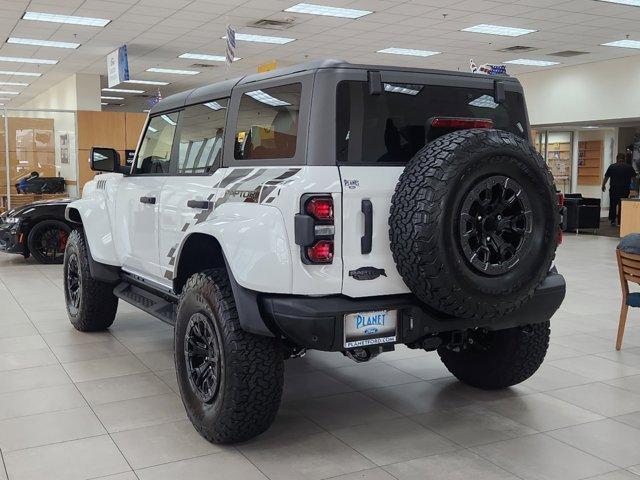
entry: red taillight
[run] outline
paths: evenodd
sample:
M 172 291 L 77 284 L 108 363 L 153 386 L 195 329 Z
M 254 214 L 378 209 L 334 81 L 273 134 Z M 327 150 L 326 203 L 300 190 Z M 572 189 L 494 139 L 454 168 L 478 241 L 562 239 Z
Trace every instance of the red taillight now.
M 460 118 L 434 118 L 431 122 L 431 127 L 436 128 L 459 129 L 484 128 L 493 128 L 493 121 L 489 119 Z
M 333 219 L 333 199 L 330 197 L 316 197 L 309 200 L 306 205 L 306 212 L 317 220 L 327 221 Z
M 322 240 L 317 242 L 313 245 L 311 247 L 307 247 L 307 255 L 310 260 L 315 263 L 329 263 L 332 261 L 334 252 L 334 245 L 333 241 L 326 240 Z
M 558 191 L 557 194 L 558 204 L 561 208 L 562 207 L 565 205 L 565 197 L 563 193 Z

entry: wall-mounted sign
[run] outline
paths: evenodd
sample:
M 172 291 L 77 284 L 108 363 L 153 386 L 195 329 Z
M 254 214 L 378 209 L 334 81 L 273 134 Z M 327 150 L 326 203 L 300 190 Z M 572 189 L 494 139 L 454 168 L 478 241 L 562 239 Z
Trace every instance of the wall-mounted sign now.
M 123 82 L 130 79 L 128 62 L 127 49 L 126 45 L 124 45 L 107 55 L 108 88 L 110 88 Z
M 59 133 L 60 151 L 60 162 L 63 164 L 69 164 L 69 133 Z

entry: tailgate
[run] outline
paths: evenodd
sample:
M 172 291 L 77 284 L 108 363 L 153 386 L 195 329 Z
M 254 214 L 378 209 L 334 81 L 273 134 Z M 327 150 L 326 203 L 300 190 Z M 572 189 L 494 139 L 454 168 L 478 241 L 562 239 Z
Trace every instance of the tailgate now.
M 342 293 L 352 297 L 359 297 L 405 293 L 409 291 L 397 271 L 390 249 L 388 218 L 392 196 L 399 177 L 405 166 L 359 166 L 355 167 L 341 166 L 340 171 L 342 187 L 342 242 L 343 282 Z M 370 238 L 371 251 L 367 253 L 366 221 L 370 204 L 371 233 Z

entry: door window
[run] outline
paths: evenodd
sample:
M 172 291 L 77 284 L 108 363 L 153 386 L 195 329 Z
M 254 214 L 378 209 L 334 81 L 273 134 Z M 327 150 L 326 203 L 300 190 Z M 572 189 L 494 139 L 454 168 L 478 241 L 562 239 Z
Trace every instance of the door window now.
M 301 94 L 301 83 L 292 84 L 250 91 L 243 94 L 240 102 L 235 139 L 235 150 L 234 155 L 236 160 L 251 159 L 277 159 L 290 158 L 295 155 L 298 130 L 298 122 Z
M 169 173 L 169 169 L 174 135 L 178 119 L 178 111 L 173 113 L 163 114 L 151 118 L 147 127 L 137 158 L 134 171 L 133 173 L 142 175 L 149 174 L 165 174 Z
M 177 174 L 184 175 L 206 174 L 215 171 L 222 155 L 223 137 L 227 104 L 227 99 L 207 102 L 203 104 L 186 107 L 182 114 L 180 122 L 180 135 Z

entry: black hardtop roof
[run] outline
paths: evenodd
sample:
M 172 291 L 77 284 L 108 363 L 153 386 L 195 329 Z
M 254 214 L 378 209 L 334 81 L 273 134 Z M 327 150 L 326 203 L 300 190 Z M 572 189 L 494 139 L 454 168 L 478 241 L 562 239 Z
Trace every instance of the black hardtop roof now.
M 248 84 L 254 82 L 291 74 L 307 72 L 323 69 L 351 69 L 423 73 L 471 78 L 487 79 L 487 75 L 481 75 L 468 72 L 449 71 L 423 68 L 382 65 L 375 65 L 353 64 L 342 60 L 324 59 L 276 69 L 268 72 L 252 74 L 222 81 L 212 84 L 177 93 L 169 96 L 159 102 L 150 110 L 150 114 L 178 109 L 186 105 L 191 105 L 230 96 L 234 86 Z M 515 78 L 504 75 L 499 75 L 491 78 L 507 81 L 518 82 Z

